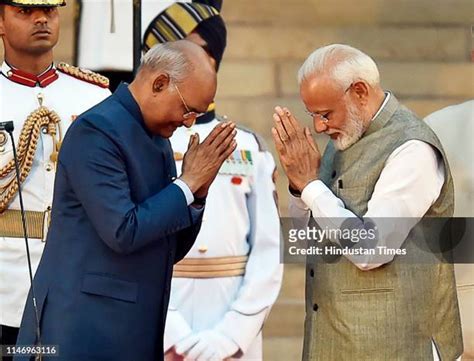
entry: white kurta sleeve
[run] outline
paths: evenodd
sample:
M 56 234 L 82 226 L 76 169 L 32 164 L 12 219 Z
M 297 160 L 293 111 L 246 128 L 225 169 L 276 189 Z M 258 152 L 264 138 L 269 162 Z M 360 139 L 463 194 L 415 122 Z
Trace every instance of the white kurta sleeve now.
M 398 222 L 385 222 L 379 227 L 378 244 L 394 249 L 400 248 L 410 231 L 418 222 L 438 197 L 444 183 L 445 178 L 444 163 L 432 146 L 419 140 L 410 140 L 403 144 L 392 152 L 385 165 L 376 184 L 371 198 L 368 203 L 367 213 L 363 215 L 363 220 L 372 219 L 377 227 L 377 218 L 383 217 L 392 219 L 399 218 Z M 314 217 L 322 227 L 337 229 L 347 218 L 356 218 L 356 215 L 344 207 L 344 203 L 337 197 L 321 181 L 316 180 L 305 187 L 302 192 L 301 199 L 311 210 Z M 393 259 L 395 255 L 377 256 L 375 261 L 371 255 L 362 257 L 348 255 L 347 258 L 362 270 L 370 270 L 389 262 Z M 389 238 L 390 244 L 383 243 Z
M 274 197 L 275 186 L 272 177 L 275 167 L 274 160 L 269 152 L 255 152 L 254 160 L 255 168 L 252 192 L 246 202 L 251 220 L 251 228 L 249 238 L 250 251 L 245 274 L 240 288 L 235 299 L 230 306 L 228 311 L 214 329 L 232 339 L 244 354 L 263 327 L 263 323 L 278 295 L 281 286 L 283 271 L 283 266 L 280 262 L 279 248 L 280 240 L 280 225 L 278 212 Z

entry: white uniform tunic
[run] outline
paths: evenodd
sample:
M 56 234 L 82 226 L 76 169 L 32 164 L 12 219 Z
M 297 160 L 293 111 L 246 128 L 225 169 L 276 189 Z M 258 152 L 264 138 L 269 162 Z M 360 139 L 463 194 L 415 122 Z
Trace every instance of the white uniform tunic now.
M 427 116 L 425 120 L 435 132 L 439 138 L 447 156 L 454 184 L 455 202 L 454 217 L 474 217 L 474 144 L 471 139 L 474 132 L 474 99 L 464 103 L 444 108 Z M 458 300 L 463 332 L 464 352 L 462 356 L 467 360 L 474 359 L 474 264 L 455 264 L 455 270 Z M 467 228 L 466 234 L 471 234 L 474 230 Z
M 0 82 L 0 121 L 13 121 L 15 143 L 17 147 L 22 127 L 29 114 L 39 107 L 38 95 L 42 94 L 43 106 L 56 112 L 60 118 L 63 135 L 75 117 L 110 95 L 110 90 L 82 81 L 58 71 L 58 79 L 44 87 L 37 86 L 31 87 L 14 82 L 8 79 L 10 68 L 5 62 L 1 67 Z M 19 327 L 30 284 L 25 243 L 23 238 L 7 238 L 0 236 L 0 324 L 13 327 Z M 50 160 L 50 156 L 53 151 L 53 140 L 50 134 L 41 133 L 30 173 L 22 185 L 23 202 L 26 210 L 45 212 L 52 203 L 55 172 L 55 166 Z M 30 239 L 29 244 L 33 268 L 34 272 L 37 267 L 45 244 L 43 240 L 37 239 Z M 8 135 L 8 141 L 0 150 L 0 168 L 4 167 L 13 157 L 11 140 Z M 17 210 L 20 208 L 17 194 L 10 204 L 9 209 Z M 5 180 L 0 180 L 4 184 Z
M 78 47 L 78 62 L 79 66 L 95 70 L 132 71 L 133 63 L 133 0 L 81 0 L 82 8 L 80 17 Z M 142 0 L 142 36 L 152 20 L 160 13 L 177 0 Z
M 208 196 L 201 230 L 193 247 L 186 258 L 200 258 L 234 256 L 249 256 L 244 276 L 201 279 L 181 278 L 173 278 L 164 342 L 165 351 L 193 332 L 214 329 L 233 340 L 244 354 L 244 359 L 262 360 L 262 326 L 280 290 L 283 268 L 279 260 L 280 223 L 274 196 L 275 188 L 272 177 L 276 165 L 269 151 L 261 151 L 253 133 L 239 129 L 236 136 L 237 150 L 251 150 L 252 165 L 228 167 L 224 166 L 220 170 L 230 174 L 219 174 L 210 188 Z M 207 123 L 194 125 L 191 129 L 178 128 L 171 140 L 174 151 L 184 154 L 191 134 L 198 131 L 201 142 L 219 122 L 215 119 Z M 241 169 L 249 174 L 242 176 L 236 175 Z M 181 169 L 182 161 L 177 161 L 177 170 Z

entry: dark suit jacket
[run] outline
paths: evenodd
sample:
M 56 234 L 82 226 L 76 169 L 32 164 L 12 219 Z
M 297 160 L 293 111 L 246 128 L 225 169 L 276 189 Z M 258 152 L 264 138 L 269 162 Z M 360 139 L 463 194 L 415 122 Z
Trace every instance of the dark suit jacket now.
M 202 212 L 188 206 L 183 191 L 171 181 L 177 175 L 169 140 L 147 133 L 140 111 L 126 85 L 122 84 L 112 96 L 79 117 L 68 131 L 61 149 L 57 171 L 51 224 L 44 253 L 35 277 L 34 285 L 41 319 L 42 344 L 59 345 L 59 356 L 51 360 L 77 361 L 112 360 L 134 361 L 161 360 L 163 356 L 163 335 L 168 303 L 173 264 L 183 258 L 191 247 L 200 228 Z M 35 326 L 33 309 L 30 295 L 27 302 L 17 345 L 35 343 Z

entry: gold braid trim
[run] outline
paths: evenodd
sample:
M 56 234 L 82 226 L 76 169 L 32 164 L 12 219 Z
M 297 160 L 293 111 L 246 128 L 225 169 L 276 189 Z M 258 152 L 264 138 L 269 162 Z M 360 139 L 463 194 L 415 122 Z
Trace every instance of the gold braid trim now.
M 57 64 L 56 69 L 61 72 L 69 75 L 73 77 L 104 88 L 109 88 L 109 79 L 104 76 L 86 69 L 84 69 L 70 65 L 66 63 L 62 62 Z
M 20 172 L 20 181 L 22 184 L 29 174 L 31 170 L 40 134 L 42 128 L 46 128 L 48 133 L 55 139 L 56 133 L 56 125 L 60 123 L 60 119 L 56 112 L 50 110 L 43 106 L 41 106 L 28 116 L 21 131 L 17 146 L 17 150 Z M 0 180 L 10 177 L 11 179 L 4 186 L 0 186 L 0 213 L 4 212 L 18 191 L 18 184 L 16 180 L 14 159 L 12 159 L 2 168 L 0 168 Z

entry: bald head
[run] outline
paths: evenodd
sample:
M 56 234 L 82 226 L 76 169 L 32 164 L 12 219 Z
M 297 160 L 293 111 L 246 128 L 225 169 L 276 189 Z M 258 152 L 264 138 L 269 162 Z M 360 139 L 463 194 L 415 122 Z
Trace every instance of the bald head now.
M 216 77 L 215 71 L 205 51 L 199 46 L 189 41 L 183 40 L 173 42 L 169 42 L 157 45 L 151 48 L 145 55 L 142 60 L 139 70 L 137 74 L 137 78 L 145 75 L 149 77 L 150 73 L 163 72 L 169 74 L 171 80 L 177 83 L 181 83 L 186 78 L 195 73 L 202 74 L 206 79 L 211 79 Z
M 129 88 L 139 105 L 146 124 L 151 131 L 166 137 L 171 136 L 174 130 L 181 125 L 190 126 L 195 120 L 196 114 L 206 112 L 216 93 L 217 81 L 216 72 L 206 52 L 199 46 L 187 40 L 159 44 L 150 49 L 144 56 L 136 77 Z

